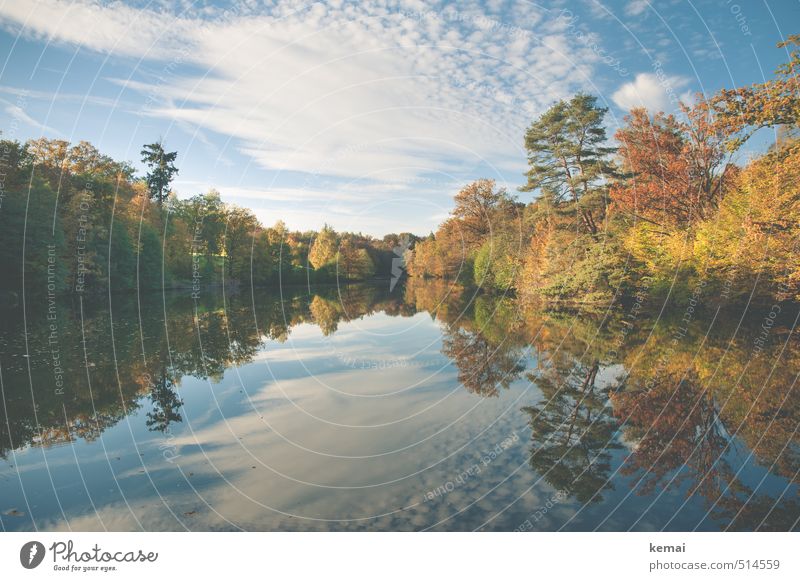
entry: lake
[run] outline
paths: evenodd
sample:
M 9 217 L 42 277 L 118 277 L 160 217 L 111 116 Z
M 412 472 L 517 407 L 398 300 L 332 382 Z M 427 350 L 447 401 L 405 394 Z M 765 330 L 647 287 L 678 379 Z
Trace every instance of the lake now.
M 800 412 L 797 306 L 750 307 L 748 317 L 679 302 L 662 313 L 643 296 L 639 302 L 593 313 L 520 308 L 513 299 L 438 282 L 413 279 L 391 290 L 387 284 L 246 291 L 228 295 L 207 289 L 194 301 L 186 290 L 142 296 L 27 298 L 25 305 L 1 312 L 0 521 L 3 530 L 678 530 L 789 530 L 799 526 Z

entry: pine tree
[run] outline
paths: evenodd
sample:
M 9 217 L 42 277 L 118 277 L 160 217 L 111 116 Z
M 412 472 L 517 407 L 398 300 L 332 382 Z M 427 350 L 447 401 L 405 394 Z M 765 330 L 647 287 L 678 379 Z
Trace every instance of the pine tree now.
M 596 97 L 584 94 L 577 94 L 569 101 L 560 101 L 555 104 L 530 126 L 525 135 L 525 141 L 530 169 L 527 173 L 528 183 L 520 189 L 525 192 L 538 190 L 556 206 L 566 206 L 579 217 L 588 232 L 594 235 L 598 232 L 597 216 L 604 208 L 603 190 L 605 182 L 613 173 L 613 167 L 608 159 L 614 148 L 605 146 L 606 134 L 602 122 L 607 109 L 596 106 Z
M 166 152 L 161 141 L 145 145 L 141 152 L 142 160 L 150 169 L 145 178 L 148 188 L 150 198 L 154 200 L 161 206 L 166 199 L 169 193 L 169 186 L 174 176 L 179 171 L 174 165 L 177 156 L 177 152 Z

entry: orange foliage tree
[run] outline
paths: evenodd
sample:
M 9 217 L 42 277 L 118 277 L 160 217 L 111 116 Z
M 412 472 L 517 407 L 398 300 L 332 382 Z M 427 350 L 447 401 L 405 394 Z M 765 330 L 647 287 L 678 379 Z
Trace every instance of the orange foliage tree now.
M 800 34 L 789 35 L 787 40 L 778 44 L 778 48 L 786 48 L 789 53 L 789 61 L 777 68 L 775 78 L 762 83 L 739 88 L 722 90 L 711 99 L 710 103 L 715 111 L 718 125 L 731 137 L 728 143 L 729 149 L 736 149 L 758 129 L 780 125 L 789 126 L 797 126 L 800 119 L 800 50 Z
M 611 195 L 614 208 L 631 216 L 664 227 L 685 226 L 709 216 L 717 206 L 735 170 L 725 152 L 725 134 L 715 124 L 713 115 L 707 103 L 702 102 L 692 107 L 684 107 L 684 120 L 660 112 L 651 117 L 644 108 L 633 109 L 626 118 L 626 125 L 616 132 L 616 139 L 620 142 L 619 155 L 627 178 L 612 186 Z

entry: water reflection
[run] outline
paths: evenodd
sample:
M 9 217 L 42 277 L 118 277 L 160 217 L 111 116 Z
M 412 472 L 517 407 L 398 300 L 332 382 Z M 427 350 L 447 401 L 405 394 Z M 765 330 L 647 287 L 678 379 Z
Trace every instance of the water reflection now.
M 26 322 L 17 312 L 4 313 L 1 362 L 4 382 L 0 411 L 7 420 L 0 435 L 0 456 L 5 458 L 10 450 L 31 445 L 46 446 L 79 439 L 94 440 L 106 429 L 149 402 L 146 424 L 150 430 L 163 432 L 181 419 L 179 389 L 182 377 L 219 380 L 229 368 L 250 363 L 268 341 L 286 342 L 293 326 L 313 321 L 327 336 L 335 331 L 339 323 L 380 311 L 389 311 L 381 301 L 387 298 L 376 287 L 366 287 L 332 288 L 318 290 L 309 298 L 300 288 L 281 298 L 269 295 L 253 307 L 246 297 L 207 297 L 207 302 L 198 304 L 181 296 L 145 297 L 137 304 L 135 297 L 117 296 L 110 308 L 101 301 L 90 305 L 81 301 L 63 306 L 49 319 L 47 310 L 32 308 Z
M 600 363 L 595 360 L 588 365 L 570 364 L 568 369 L 550 361 L 542 371 L 528 376 L 542 391 L 545 400 L 539 405 L 524 407 L 523 411 L 530 416 L 531 439 L 530 466 L 555 488 L 573 496 L 582 503 L 603 501 L 602 490 L 613 485 L 609 477 L 611 469 L 611 451 L 620 447 L 613 437 L 618 427 L 608 407 L 608 389 L 597 386 Z
M 691 322 L 627 317 L 623 310 L 595 315 L 523 309 L 513 299 L 431 281 L 412 280 L 392 292 L 378 285 L 285 290 L 276 294 L 207 295 L 199 302 L 176 293 L 153 297 L 114 296 L 111 306 L 95 299 L 56 306 L 29 304 L 26 320 L 17 312 L 4 313 L 0 357 L 2 388 L 0 435 L 0 491 L 12 506 L 0 506 L 0 521 L 5 529 L 82 525 L 67 513 L 90 501 L 100 521 L 85 521 L 84 529 L 115 519 L 109 516 L 133 495 L 147 505 L 157 498 L 165 504 L 167 516 L 148 513 L 117 522 L 116 528 L 516 529 L 525 521 L 541 529 L 789 530 L 798 527 L 798 473 L 800 466 L 797 339 L 788 307 L 765 339 L 755 323 L 719 317 Z M 103 458 L 122 498 L 106 496 L 84 479 L 85 492 L 60 492 L 49 465 L 57 459 L 82 469 Z M 196 508 L 173 510 L 185 498 L 181 483 L 191 478 L 193 491 L 203 490 L 209 520 L 200 521 Z M 116 441 L 119 449 L 163 452 L 155 460 L 129 459 L 124 471 L 114 468 L 109 449 Z M 89 448 L 73 448 L 74 461 L 54 451 L 84 441 Z M 540 505 L 556 491 L 559 505 L 542 512 Z M 521 445 L 489 454 L 502 441 Z M 139 476 L 147 476 L 150 484 L 127 485 Z

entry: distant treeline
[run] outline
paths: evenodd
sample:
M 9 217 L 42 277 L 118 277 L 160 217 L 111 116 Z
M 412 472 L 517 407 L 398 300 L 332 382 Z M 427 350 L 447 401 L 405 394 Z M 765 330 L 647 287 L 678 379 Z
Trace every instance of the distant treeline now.
M 181 201 L 168 187 L 175 173 L 175 152 L 165 152 L 160 142 L 146 145 L 141 154 L 150 171 L 138 179 L 131 165 L 111 159 L 86 142 L 71 146 L 68 142 L 43 138 L 22 143 L 4 139 L 0 144 L 0 294 L 12 299 L 25 293 L 41 294 L 67 290 L 89 294 L 182 286 L 195 289 L 222 283 L 241 286 L 360 280 L 391 276 L 393 257 L 416 241 L 413 235 L 388 235 L 379 240 L 359 233 L 338 233 L 326 225 L 321 231 L 290 232 L 281 220 L 265 228 L 250 210 L 223 202 L 218 192 L 212 191 Z
M 534 201 L 525 205 L 489 180 L 479 180 L 458 192 L 451 216 L 407 256 L 410 275 L 472 281 L 486 289 L 515 292 L 519 296 L 550 302 L 605 303 L 616 297 L 669 296 L 690 301 L 701 296 L 714 302 L 756 300 L 784 301 L 800 299 L 800 78 L 800 36 L 796 35 L 783 44 L 791 59 L 777 70 L 774 78 L 764 83 L 721 92 L 705 100 L 701 95 L 678 116 L 633 109 L 615 135 L 616 147 L 610 147 L 604 123 L 605 108 L 598 106 L 596 97 L 580 94 L 555 104 L 531 124 L 524 138 L 529 162 L 528 183 L 520 190 L 535 192 Z M 777 128 L 778 140 L 768 152 L 742 166 L 734 164 L 732 156 L 758 128 Z

